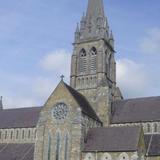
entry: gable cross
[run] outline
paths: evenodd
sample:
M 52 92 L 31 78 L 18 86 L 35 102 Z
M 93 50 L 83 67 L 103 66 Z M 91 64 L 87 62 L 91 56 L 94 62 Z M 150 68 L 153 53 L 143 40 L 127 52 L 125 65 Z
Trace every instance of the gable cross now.
M 63 75 L 60 76 L 61 80 L 62 82 L 65 76 Z

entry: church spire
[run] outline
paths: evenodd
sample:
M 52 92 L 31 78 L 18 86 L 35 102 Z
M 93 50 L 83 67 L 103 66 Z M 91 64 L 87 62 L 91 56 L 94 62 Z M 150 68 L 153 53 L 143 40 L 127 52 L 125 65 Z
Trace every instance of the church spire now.
M 104 18 L 105 18 L 105 15 L 103 5 L 103 0 L 88 0 L 88 5 L 86 17 L 87 19 L 88 20 L 92 18 L 96 19 L 97 18 L 100 16 Z
M 105 39 L 107 40 L 109 38 L 108 35 L 109 30 L 108 25 L 108 21 L 107 23 L 105 13 L 104 11 L 103 0 L 88 0 L 88 5 L 86 14 L 83 14 L 81 21 L 79 37 L 78 42 L 76 38 L 75 43 L 85 41 L 91 39 L 93 40 L 99 38 Z
M 115 92 L 116 86 L 116 64 L 114 56 L 114 38 L 108 23 L 108 21 L 104 11 L 103 0 L 88 0 L 88 4 L 87 11 L 83 15 L 81 19 L 79 27 L 77 27 L 75 34 L 74 48 L 72 56 L 70 82 L 71 86 L 80 92 L 86 97 L 89 102 L 93 107 L 95 111 L 104 123 L 104 124 L 108 124 L 110 120 L 111 103 L 116 96 Z M 103 94 L 99 95 L 100 92 L 103 92 Z

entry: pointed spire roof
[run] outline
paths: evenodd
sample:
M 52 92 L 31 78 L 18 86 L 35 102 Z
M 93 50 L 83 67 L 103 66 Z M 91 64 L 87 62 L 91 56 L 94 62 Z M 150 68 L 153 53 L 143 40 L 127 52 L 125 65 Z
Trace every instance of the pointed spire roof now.
M 88 5 L 87 9 L 86 14 L 83 14 L 81 21 L 79 31 L 80 29 L 80 33 L 78 39 L 76 36 L 75 41 L 75 43 L 80 42 L 82 42 L 87 40 L 91 40 L 102 38 L 107 40 L 108 42 L 109 34 L 109 27 L 108 22 L 105 15 L 103 0 L 88 0 Z
M 92 18 L 96 18 L 97 20 L 97 17 L 102 16 L 100 17 L 105 17 L 104 9 L 103 4 L 103 0 L 88 0 L 88 4 L 87 15 L 86 13 L 87 20 L 91 18 L 92 16 Z

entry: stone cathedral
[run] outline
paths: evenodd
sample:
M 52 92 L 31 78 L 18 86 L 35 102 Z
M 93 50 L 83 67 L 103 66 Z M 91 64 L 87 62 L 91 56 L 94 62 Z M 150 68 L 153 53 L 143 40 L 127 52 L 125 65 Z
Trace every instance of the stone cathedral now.
M 3 109 L 2 98 L 0 101 L 0 160 L 160 160 L 160 97 L 154 97 L 131 99 L 124 100 L 119 88 L 116 84 L 116 68 L 114 42 L 113 34 L 109 28 L 109 25 L 104 11 L 103 0 L 88 0 L 87 12 L 83 15 L 79 25 L 77 25 L 73 46 L 73 50 L 71 66 L 70 86 L 63 81 L 63 77 L 53 92 L 46 101 L 44 105 L 40 107 L 36 107 L 15 109 Z

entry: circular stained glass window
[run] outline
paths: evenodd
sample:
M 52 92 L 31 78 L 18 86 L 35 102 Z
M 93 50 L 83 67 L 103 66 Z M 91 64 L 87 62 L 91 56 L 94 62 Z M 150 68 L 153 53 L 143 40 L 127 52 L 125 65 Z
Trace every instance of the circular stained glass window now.
M 53 117 L 57 120 L 63 120 L 67 117 L 68 113 L 68 108 L 66 104 L 62 103 L 59 103 L 56 105 L 55 106 L 53 109 Z

